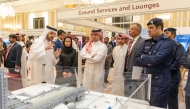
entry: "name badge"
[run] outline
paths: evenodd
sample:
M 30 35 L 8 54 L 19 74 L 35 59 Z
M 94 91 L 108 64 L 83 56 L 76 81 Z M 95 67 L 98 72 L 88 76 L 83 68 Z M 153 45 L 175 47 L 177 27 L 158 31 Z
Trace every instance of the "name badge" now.
M 145 46 L 144 53 L 145 51 L 145 55 L 149 50 L 150 46 Z
M 28 56 L 26 56 L 26 60 L 28 60 Z
M 146 45 L 145 49 L 149 49 L 151 47 L 147 46 Z

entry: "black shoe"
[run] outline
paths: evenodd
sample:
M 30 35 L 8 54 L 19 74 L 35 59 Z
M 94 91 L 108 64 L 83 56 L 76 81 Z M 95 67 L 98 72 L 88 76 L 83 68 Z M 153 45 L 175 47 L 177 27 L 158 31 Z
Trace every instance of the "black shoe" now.
M 109 81 L 104 81 L 105 83 L 109 83 Z

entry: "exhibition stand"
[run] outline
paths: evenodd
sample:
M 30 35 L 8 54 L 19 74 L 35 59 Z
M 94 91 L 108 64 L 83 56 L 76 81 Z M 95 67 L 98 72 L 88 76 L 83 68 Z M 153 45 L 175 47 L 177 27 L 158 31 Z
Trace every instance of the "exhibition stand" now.
M 76 81 L 78 76 L 76 70 L 78 68 L 72 68 L 68 69 L 68 67 L 62 67 L 62 69 L 66 69 L 68 71 L 74 72 L 72 76 L 68 78 L 63 77 L 63 75 L 55 78 L 55 82 L 54 84 L 46 83 L 40 83 L 35 85 L 31 85 L 31 82 L 29 87 L 19 89 L 12 92 L 7 91 L 7 79 L 6 81 L 8 71 L 14 69 L 10 69 L 2 68 L 0 70 L 1 85 L 2 84 L 0 88 L 1 95 L 1 101 L 3 101 L 4 105 L 2 105 L 1 109 L 8 109 L 7 107 L 11 108 L 12 109 L 125 109 L 159 109 L 161 108 L 158 108 L 149 106 L 150 93 L 151 77 L 150 75 L 142 75 L 142 77 L 141 81 L 135 81 L 137 82 L 135 83 L 140 85 L 137 87 L 130 83 L 134 80 L 130 77 L 127 84 L 131 84 L 131 88 L 132 92 L 130 96 L 125 96 L 113 95 L 112 92 L 107 93 L 103 93 L 108 91 L 105 90 L 111 90 L 108 88 L 109 89 L 104 89 L 104 92 L 91 91 L 87 89 L 83 86 L 76 86 L 76 83 L 74 84 L 71 83 L 77 82 L 69 78 L 72 78 L 75 77 Z M 141 91 L 144 90 L 143 99 L 136 99 L 135 95 L 139 92 L 137 91 Z M 112 84 L 109 85 L 112 86 Z

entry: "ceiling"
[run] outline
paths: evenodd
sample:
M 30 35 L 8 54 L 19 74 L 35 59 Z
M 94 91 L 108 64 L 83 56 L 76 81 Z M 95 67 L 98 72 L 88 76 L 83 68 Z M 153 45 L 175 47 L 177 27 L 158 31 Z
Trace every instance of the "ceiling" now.
M 72 3 L 76 3 L 77 1 L 77 3 L 81 1 L 82 3 L 82 0 L 0 0 L 0 3 L 7 3 L 11 5 L 14 9 L 16 12 L 17 13 L 31 12 L 40 11 L 55 9 L 65 8 L 64 7 L 64 2 L 68 2 L 67 3 L 72 1 Z M 117 1 L 125 1 L 123 0 L 114 0 Z
M 41 11 L 45 10 L 58 9 L 64 7 L 64 5 L 63 0 L 0 0 L 0 2 L 5 2 L 9 4 L 13 7 L 16 12 L 17 13 L 30 12 Z

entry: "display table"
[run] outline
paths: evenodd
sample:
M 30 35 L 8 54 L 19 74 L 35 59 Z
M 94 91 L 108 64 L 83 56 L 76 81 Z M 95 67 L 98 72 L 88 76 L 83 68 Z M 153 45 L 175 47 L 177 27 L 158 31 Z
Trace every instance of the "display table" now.
M 78 99 L 80 100 L 75 102 L 76 106 L 76 109 L 84 109 L 82 108 L 89 109 L 119 109 L 122 105 L 128 99 L 127 97 L 123 97 L 114 95 L 107 94 L 96 92 L 90 91 L 86 91 L 85 93 L 85 97 L 80 99 Z M 32 96 L 34 96 L 45 91 L 48 91 L 52 89 L 52 88 L 59 87 L 58 85 L 46 84 L 39 84 L 37 85 L 31 86 L 26 88 L 20 89 L 12 92 L 16 97 L 22 100 L 26 99 Z M 127 103 L 128 109 L 160 109 L 162 108 L 150 107 L 148 101 L 146 101 L 135 99 L 130 98 Z M 64 105 L 61 104 L 56 106 L 58 107 L 53 108 L 55 109 L 63 109 Z M 37 99 L 39 98 L 35 98 L 33 99 Z M 44 96 L 46 96 L 45 94 Z
M 22 83 L 21 75 L 19 74 L 8 73 L 7 75 L 8 85 L 8 90 L 11 91 L 17 90 L 23 88 Z

